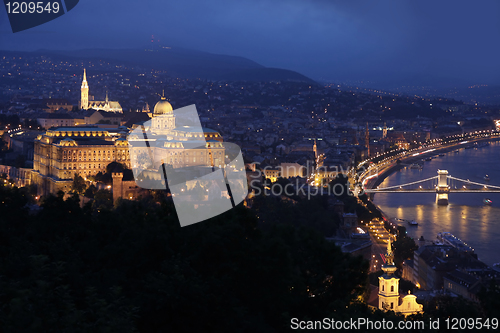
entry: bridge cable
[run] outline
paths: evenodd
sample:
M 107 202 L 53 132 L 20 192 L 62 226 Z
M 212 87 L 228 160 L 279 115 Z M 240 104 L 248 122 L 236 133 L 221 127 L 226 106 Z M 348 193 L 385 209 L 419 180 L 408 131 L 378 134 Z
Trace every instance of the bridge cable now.
M 372 189 L 374 190 L 378 190 L 378 191 L 390 189 L 404 187 L 402 186 L 407 186 L 416 184 L 431 180 L 436 179 L 440 176 L 436 176 L 422 180 L 417 181 L 409 183 L 398 185 L 382 188 Z

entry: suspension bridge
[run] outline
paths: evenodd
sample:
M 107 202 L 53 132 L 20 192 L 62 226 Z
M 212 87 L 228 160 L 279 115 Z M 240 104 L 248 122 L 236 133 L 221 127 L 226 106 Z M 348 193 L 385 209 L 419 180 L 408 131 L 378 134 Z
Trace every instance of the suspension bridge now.
M 439 205 L 448 205 L 448 195 L 451 193 L 500 193 L 500 186 L 496 186 L 475 182 L 454 177 L 448 174 L 448 170 L 437 170 L 438 175 L 433 177 L 408 183 L 381 188 L 380 186 L 372 189 L 365 189 L 364 192 L 368 194 L 381 193 L 436 193 L 437 203 Z

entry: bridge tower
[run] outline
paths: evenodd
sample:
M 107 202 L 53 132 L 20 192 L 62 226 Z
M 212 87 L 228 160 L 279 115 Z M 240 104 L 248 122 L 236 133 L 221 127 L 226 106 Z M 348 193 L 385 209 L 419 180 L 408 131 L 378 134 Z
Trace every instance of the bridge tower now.
M 448 174 L 448 170 L 438 170 L 438 185 L 436 188 L 436 200 L 438 205 L 448 205 L 448 195 L 450 188 L 447 181 Z

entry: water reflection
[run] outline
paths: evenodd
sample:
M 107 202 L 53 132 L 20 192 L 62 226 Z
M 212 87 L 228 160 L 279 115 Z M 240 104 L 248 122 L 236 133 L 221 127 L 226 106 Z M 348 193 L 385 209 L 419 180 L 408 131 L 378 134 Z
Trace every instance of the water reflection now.
M 474 248 L 480 259 L 489 264 L 500 262 L 500 193 L 486 194 L 493 202 L 490 207 L 483 204 L 484 194 L 478 193 L 450 193 L 448 206 L 436 206 L 436 195 L 432 193 L 410 193 L 406 194 L 388 193 L 386 194 L 375 194 L 374 201 L 389 216 L 410 220 L 415 219 L 419 224 L 418 228 L 403 224 L 407 228 L 408 234 L 416 239 L 423 235 L 427 241 L 434 241 L 438 232 L 449 231 L 469 244 Z M 461 149 L 458 154 L 453 151 L 429 161 L 425 161 L 423 170 L 405 168 L 384 180 L 380 187 L 393 186 L 436 176 L 438 168 L 448 170 L 450 175 L 480 183 L 486 183 L 484 177 L 488 173 L 490 184 L 500 186 L 500 142 L 495 142 L 489 146 L 477 149 Z

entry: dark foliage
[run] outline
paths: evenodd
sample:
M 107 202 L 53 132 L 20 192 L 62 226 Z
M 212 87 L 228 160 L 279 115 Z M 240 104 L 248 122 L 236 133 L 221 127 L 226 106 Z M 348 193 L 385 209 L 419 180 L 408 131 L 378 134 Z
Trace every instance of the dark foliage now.
M 62 193 L 44 198 L 41 211 L 31 215 L 25 206 L 29 201 L 28 194 L 14 187 L 0 186 L 0 300 L 0 325 L 3 332 L 43 331 L 66 332 L 269 332 L 289 331 L 291 317 L 314 318 L 350 316 L 348 312 L 370 314 L 365 305 L 357 303 L 358 296 L 365 294 L 368 265 L 360 258 L 352 258 L 312 229 L 276 222 L 265 230 L 257 228 L 258 219 L 252 211 L 241 206 L 207 221 L 183 228 L 179 226 L 173 205 L 164 200 L 159 205 L 150 198 L 139 201 L 122 200 L 113 209 L 109 191 L 95 191 L 93 203 L 80 207 L 77 194 L 64 201 Z

